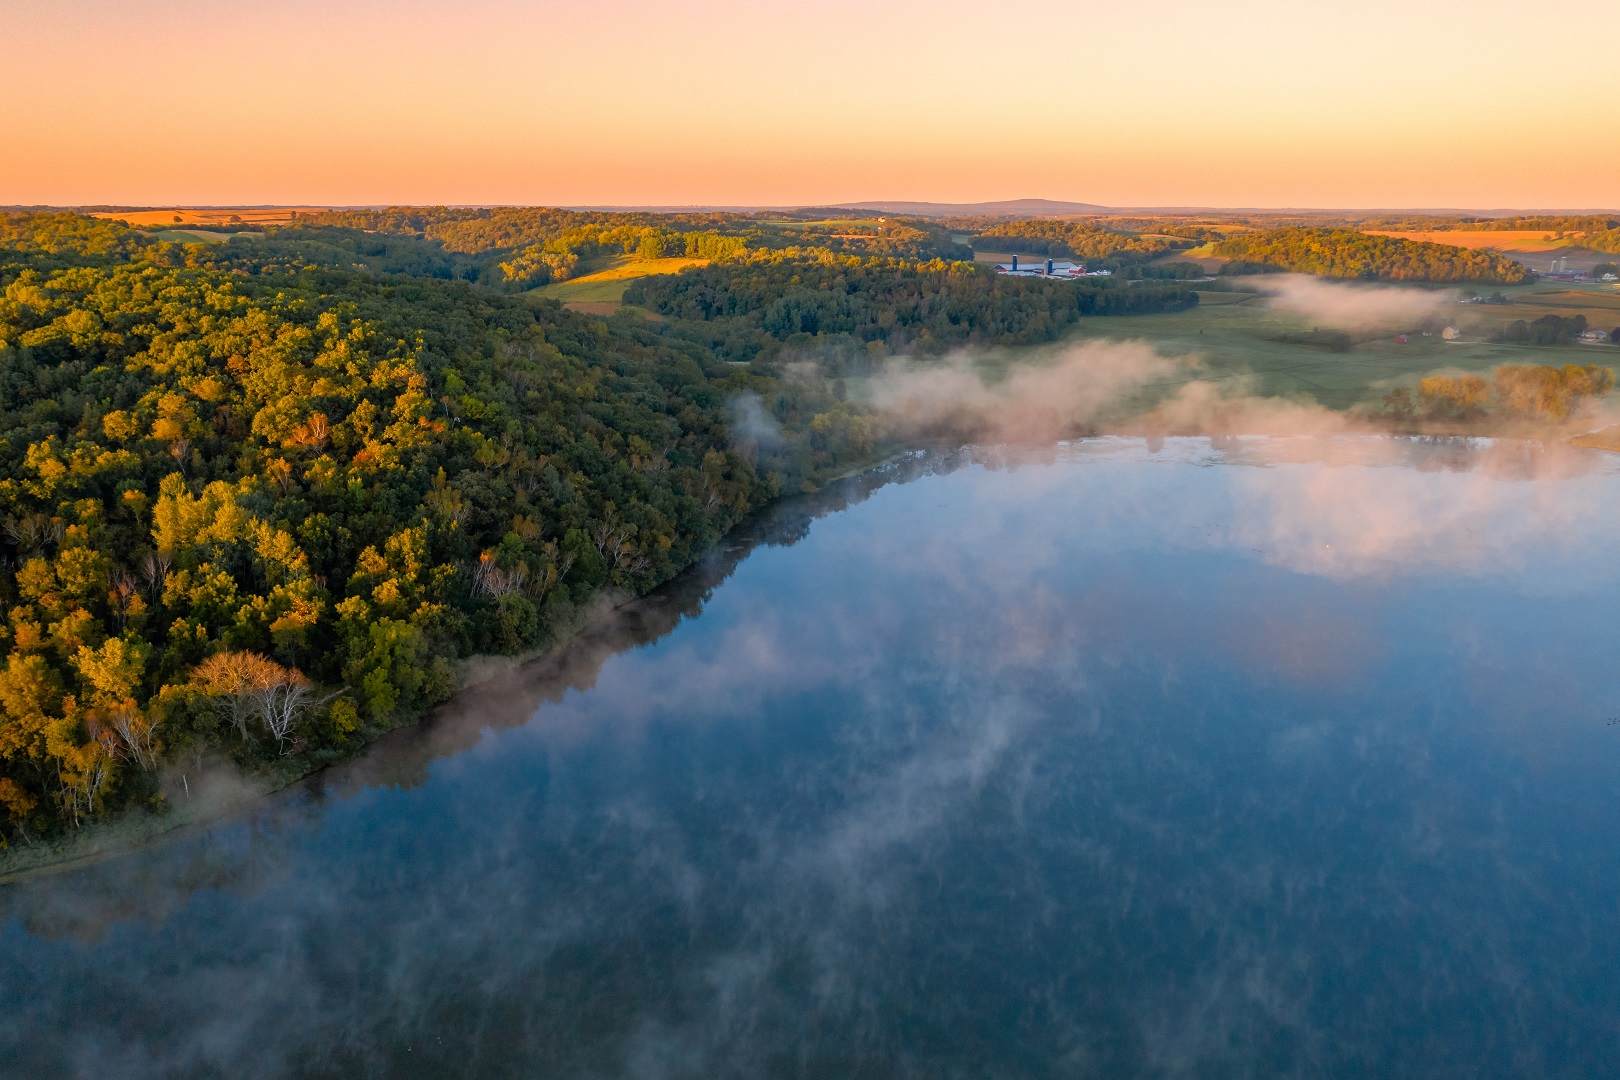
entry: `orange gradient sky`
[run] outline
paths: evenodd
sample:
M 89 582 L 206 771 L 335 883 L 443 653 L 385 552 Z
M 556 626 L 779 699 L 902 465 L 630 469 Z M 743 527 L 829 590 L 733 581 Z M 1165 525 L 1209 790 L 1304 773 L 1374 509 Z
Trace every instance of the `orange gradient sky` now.
M 917 2 L 565 0 L 327 0 L 323 2 L 0 0 L 0 203 L 187 205 L 440 203 L 797 205 L 883 199 L 962 201 L 1039 197 L 1128 206 L 1620 208 L 1620 4 L 1616 0 L 1364 2 L 1003 0 Z

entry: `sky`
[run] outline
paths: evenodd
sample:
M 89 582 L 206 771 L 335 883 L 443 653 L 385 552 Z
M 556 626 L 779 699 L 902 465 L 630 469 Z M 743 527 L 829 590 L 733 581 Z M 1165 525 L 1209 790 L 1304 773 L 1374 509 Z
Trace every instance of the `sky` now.
M 1620 208 L 1620 2 L 1568 0 L 1546 5 L 1490 0 L 1361 0 L 1357 4 L 1264 0 L 1109 0 L 699 0 L 321 0 L 0 0 L 0 204 L 238 205 L 287 204 L 806 205 L 878 200 L 973 201 L 1039 197 L 1123 206 L 1547 209 Z

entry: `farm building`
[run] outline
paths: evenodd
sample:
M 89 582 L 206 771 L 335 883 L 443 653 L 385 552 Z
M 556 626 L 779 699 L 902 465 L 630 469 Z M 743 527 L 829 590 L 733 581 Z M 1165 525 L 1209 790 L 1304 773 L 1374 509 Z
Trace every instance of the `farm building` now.
M 1579 341 L 1586 344 L 1601 344 L 1609 342 L 1611 338 L 1609 333 L 1600 329 L 1589 329 L 1580 334 Z
M 1024 277 L 1039 277 L 1065 279 L 1111 276 L 1111 272 L 1107 270 L 1087 272 L 1084 265 L 1065 260 L 1054 260 L 1050 258 L 1022 264 L 1018 256 L 1014 255 L 1010 263 L 996 265 L 996 273 Z

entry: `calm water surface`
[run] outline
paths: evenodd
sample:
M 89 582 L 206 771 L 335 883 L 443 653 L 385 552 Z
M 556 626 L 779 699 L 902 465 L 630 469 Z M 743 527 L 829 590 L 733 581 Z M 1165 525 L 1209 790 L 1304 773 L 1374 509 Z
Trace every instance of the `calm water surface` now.
M 363 760 L 230 820 L 106 862 L 0 888 L 0 1073 L 8 1077 L 1366 1077 L 1603 1076 L 1620 1060 L 1620 725 L 1620 475 L 1613 459 L 1513 444 L 1367 441 L 1090 441 L 1017 457 L 986 450 L 918 460 L 848 485 L 839 497 L 787 507 L 758 537 L 552 660 L 469 693 L 433 723 L 380 744 Z

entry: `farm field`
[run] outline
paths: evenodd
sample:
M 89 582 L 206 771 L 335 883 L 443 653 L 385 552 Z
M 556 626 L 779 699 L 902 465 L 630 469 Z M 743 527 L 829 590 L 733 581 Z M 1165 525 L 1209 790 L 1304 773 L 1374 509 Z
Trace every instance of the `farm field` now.
M 1170 253 L 1154 261 L 1161 262 L 1183 261 L 1195 263 L 1209 274 L 1214 274 L 1229 260 L 1213 254 L 1214 243 L 1210 242 L 1179 252 Z
M 311 213 L 327 209 L 323 207 L 224 208 L 172 208 L 126 211 L 94 211 L 90 216 L 104 219 L 122 221 L 133 226 L 162 225 L 204 225 L 215 226 L 235 224 L 267 225 L 288 223 L 296 212 Z
M 1452 323 L 1465 331 L 1464 339 L 1447 343 L 1441 336 L 1412 335 L 1406 345 L 1395 342 L 1396 326 L 1339 354 L 1320 347 L 1267 340 L 1278 335 L 1312 328 L 1307 320 L 1270 310 L 1264 296 L 1246 293 L 1200 292 L 1201 307 L 1190 311 L 1161 315 L 1084 319 L 1071 340 L 1132 340 L 1148 342 L 1164 355 L 1198 357 L 1202 366 L 1186 378 L 1242 381 L 1248 391 L 1268 395 L 1306 394 L 1328 407 L 1341 409 L 1376 400 L 1395 386 L 1412 386 L 1422 377 L 1440 370 L 1486 372 L 1502 364 L 1608 363 L 1620 367 L 1620 348 L 1606 345 L 1534 346 L 1493 344 L 1466 336 L 1471 321 L 1492 325 L 1549 313 L 1572 314 L 1571 300 L 1560 293 L 1536 295 L 1533 303 L 1474 309 L 1460 305 Z M 1583 309 L 1594 326 L 1604 327 L 1605 313 L 1613 312 L 1615 326 L 1620 324 L 1620 293 L 1610 306 Z
M 1131 413 L 1151 406 L 1154 400 L 1195 379 L 1226 383 L 1246 393 L 1268 396 L 1307 396 L 1326 407 L 1340 410 L 1378 402 L 1390 389 L 1415 386 L 1422 377 L 1438 373 L 1487 373 L 1504 364 L 1606 364 L 1620 370 L 1620 346 L 1581 344 L 1542 346 L 1491 343 L 1486 338 L 1515 320 L 1531 321 L 1544 315 L 1585 315 L 1590 326 L 1610 331 L 1620 327 L 1620 290 L 1538 284 L 1500 290 L 1513 301 L 1505 305 L 1442 304 L 1438 314 L 1463 333 L 1458 340 L 1412 332 L 1402 344 L 1395 337 L 1413 327 L 1396 324 L 1354 332 L 1355 344 L 1345 352 L 1275 338 L 1316 328 L 1309 318 L 1272 310 L 1265 295 L 1254 292 L 1199 290 L 1199 308 L 1170 314 L 1084 318 L 1066 341 L 1123 341 L 1147 343 L 1162 355 L 1189 359 L 1187 373 L 1154 385 L 1126 403 Z M 992 375 L 1052 354 L 1053 345 L 988 351 L 975 356 L 976 366 Z M 846 391 L 852 401 L 871 400 L 868 376 L 846 377 Z
M 1501 290 L 1514 302 L 1510 305 L 1502 307 L 1483 305 L 1472 307 L 1469 315 L 1458 317 L 1466 320 L 1487 319 L 1493 324 L 1522 318 L 1528 321 L 1550 314 L 1568 317 L 1581 314 L 1587 318 L 1589 326 L 1611 330 L 1620 325 L 1620 288 L 1610 285 L 1569 286 L 1548 283 Z
M 527 295 L 536 295 L 562 301 L 567 307 L 593 314 L 609 314 L 621 304 L 624 291 L 632 280 L 646 276 L 675 273 L 684 268 L 707 265 L 708 260 L 682 257 L 642 260 L 627 255 L 614 258 L 600 268 L 568 281 L 549 284 L 530 291 Z
M 1367 234 L 1417 241 L 1424 241 L 1472 249 L 1487 249 L 1505 252 L 1537 252 L 1579 247 L 1579 238 L 1573 237 L 1555 238 L 1554 234 L 1546 230 L 1493 231 L 1487 230 L 1476 231 L 1444 230 L 1399 232 L 1395 231 L 1366 230 Z
M 1586 270 L 1597 263 L 1615 260 L 1615 255 L 1598 252 L 1582 247 L 1580 236 L 1558 237 L 1546 230 L 1494 231 L 1454 231 L 1446 230 L 1411 232 L 1398 232 L 1368 230 L 1369 234 L 1418 241 L 1424 241 L 1477 250 L 1492 250 L 1516 260 L 1534 269 L 1547 270 L 1552 259 L 1566 259 L 1571 270 Z
M 233 236 L 244 234 L 214 232 L 202 230 L 190 230 L 182 228 L 176 228 L 156 231 L 149 234 L 153 239 L 175 243 L 225 243 Z M 250 233 L 246 235 L 260 235 Z

